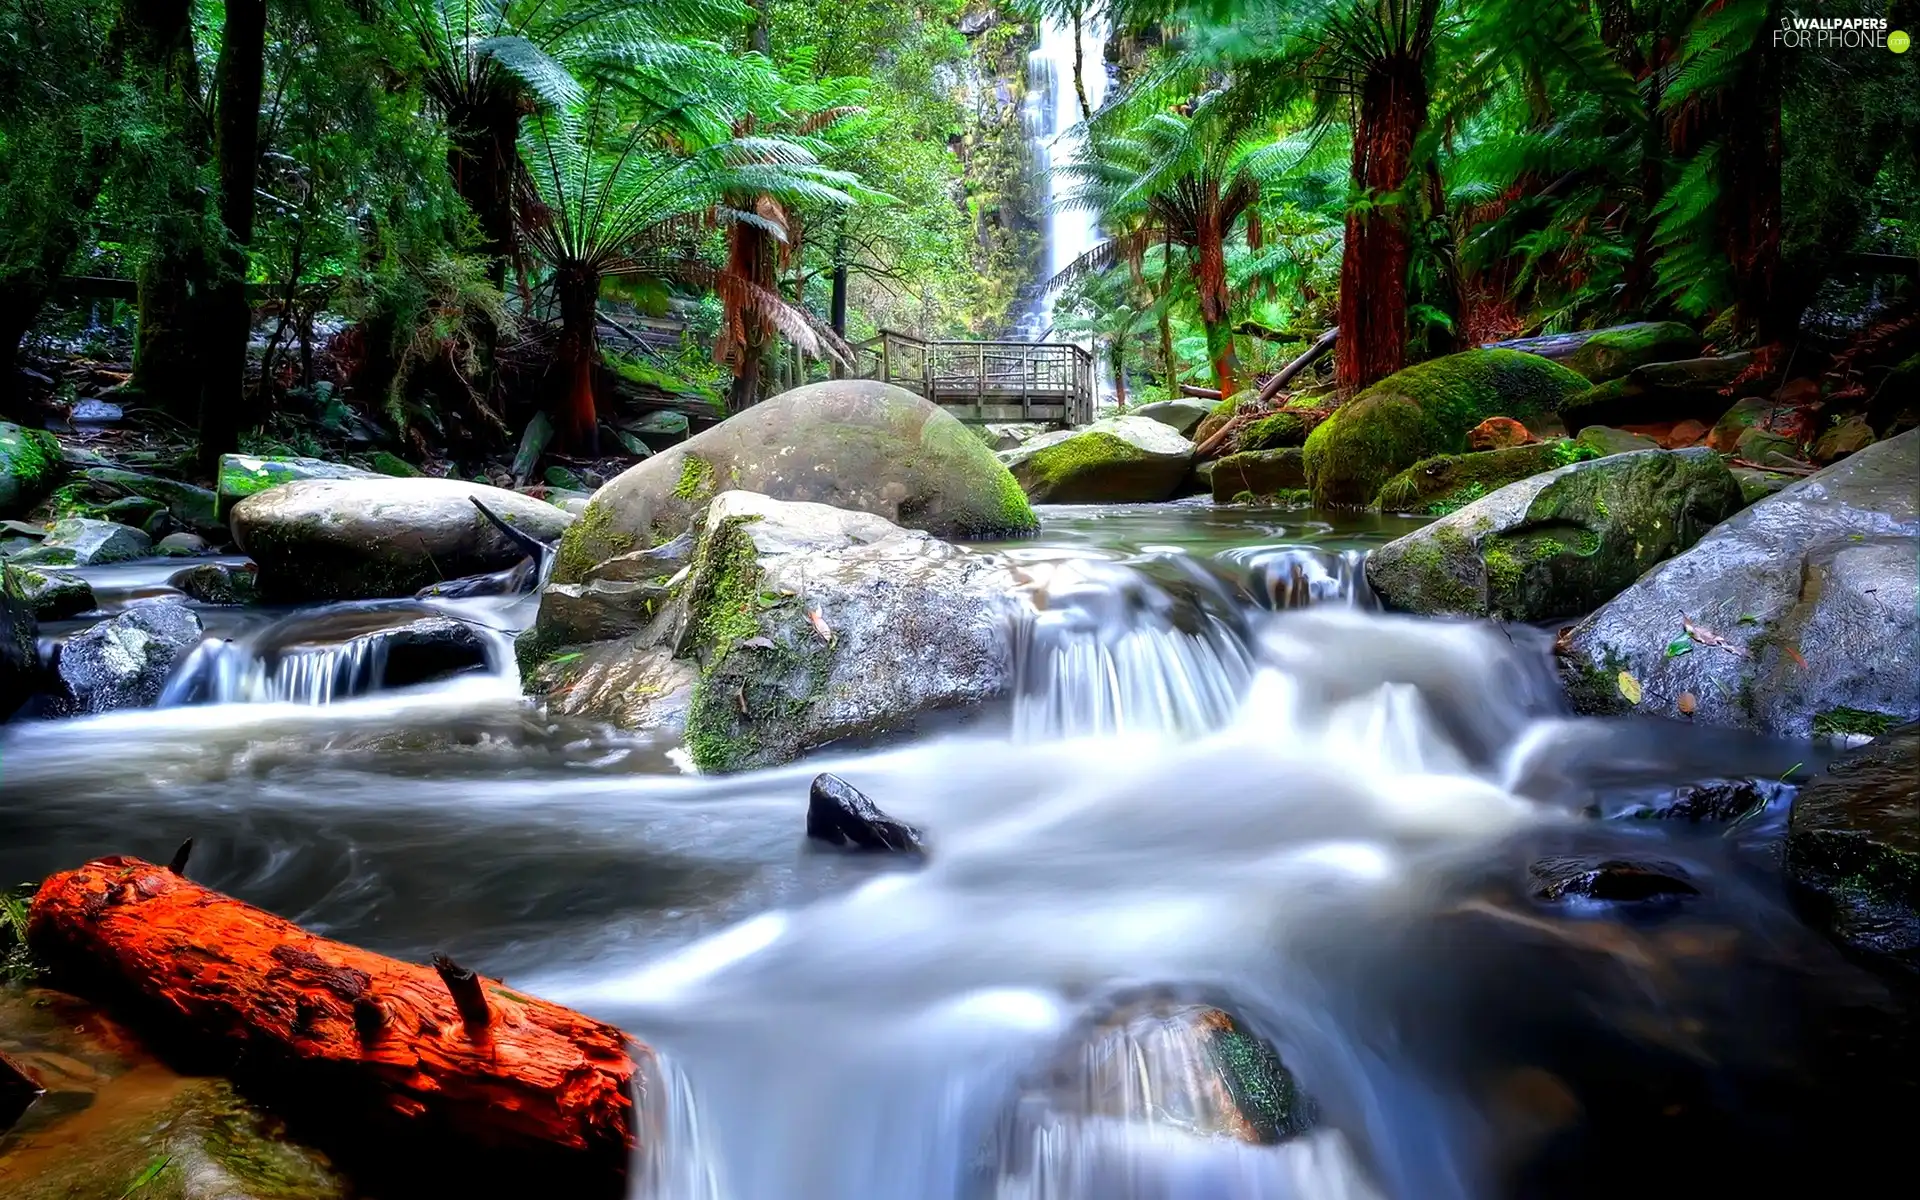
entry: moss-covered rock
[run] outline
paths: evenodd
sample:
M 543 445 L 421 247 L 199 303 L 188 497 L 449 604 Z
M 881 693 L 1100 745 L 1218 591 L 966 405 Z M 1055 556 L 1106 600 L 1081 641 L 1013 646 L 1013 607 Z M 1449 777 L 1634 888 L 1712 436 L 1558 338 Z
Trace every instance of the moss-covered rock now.
M 1566 397 L 1558 409 L 1565 428 L 1576 433 L 1591 425 L 1626 426 L 1653 425 L 1688 419 L 1711 422 L 1727 407 L 1726 389 L 1751 366 L 1750 354 L 1727 355 L 1644 364 L 1623 375 Z
M 1795 482 L 1801 476 L 1755 468 L 1732 466 L 1730 470 L 1740 487 L 1744 504 L 1751 504 L 1767 496 L 1774 494 Z
M 0 421 L 0 519 L 22 516 L 58 483 L 64 469 L 63 456 L 59 443 L 52 434 Z
M 379 473 L 343 464 L 296 456 L 260 456 L 229 454 L 221 456 L 218 464 L 216 485 L 218 514 L 223 520 L 240 501 L 275 487 L 294 482 L 321 479 L 382 478 Z
M 64 571 L 35 569 L 29 566 L 13 564 L 0 568 L 8 573 L 8 589 L 12 595 L 26 603 L 38 620 L 51 621 L 67 619 L 93 610 L 97 605 L 92 589 L 85 580 Z
M 1581 429 L 1575 441 L 1579 444 L 1592 450 L 1596 456 L 1601 456 L 1662 448 L 1658 441 L 1648 436 L 1605 426 L 1596 425 Z
M 420 476 L 424 473 L 407 461 L 388 451 L 376 451 L 366 460 L 370 469 L 375 473 L 391 477 L 408 478 Z
M 1079 429 L 1054 432 L 998 455 L 1033 503 L 1101 503 L 1156 502 L 1173 498 L 1186 478 L 1192 462 L 1193 445 L 1165 424 L 1136 416 L 1108 418 Z
M 199 603 L 216 606 L 241 606 L 255 603 L 260 596 L 255 565 L 249 564 L 203 563 L 177 572 L 168 578 L 168 585 Z
M 39 546 L 15 556 L 14 561 L 24 565 L 54 567 L 100 565 L 145 557 L 152 548 L 152 538 L 142 530 L 110 521 L 73 517 L 55 523 Z
M 1643 365 L 1693 358 L 1700 353 L 1704 342 L 1691 328 L 1677 322 L 1639 322 L 1594 331 L 1563 361 L 1567 366 L 1596 384 L 1620 377 Z
M 1476 615 L 1530 622 L 1564 618 L 1588 611 L 1619 593 L 1655 564 L 1690 547 L 1713 526 L 1741 508 L 1739 489 L 1719 457 L 1708 450 L 1654 451 L 1590 459 L 1514 483 L 1374 552 L 1367 560 L 1367 579 L 1388 607 L 1417 613 Z
M 1706 437 L 1707 444 L 1716 450 L 1728 454 L 1740 453 L 1741 440 L 1756 432 L 1777 437 L 1782 446 L 1794 448 L 1811 439 L 1812 429 L 1805 409 L 1757 397 L 1749 397 L 1725 408 L 1714 422 Z
M 1305 489 L 1305 475 L 1302 450 L 1296 447 L 1237 453 L 1215 461 L 1211 477 L 1212 496 L 1217 503 L 1242 502 L 1241 497 L 1266 498 Z
M 1841 419 L 1819 435 L 1812 449 L 1813 458 L 1819 463 L 1829 464 L 1865 448 L 1876 440 L 1873 429 L 1865 417 L 1857 414 Z
M 1204 444 L 1236 415 L 1241 405 L 1252 401 L 1257 393 L 1252 390 L 1245 390 L 1214 403 L 1210 411 L 1194 429 L 1191 435 L 1192 441 L 1197 445 Z
M 1798 441 L 1768 429 L 1755 427 L 1744 430 L 1735 444 L 1733 454 L 1737 458 L 1766 467 L 1777 466 L 1801 466 L 1805 464 L 1805 448 Z
M 1304 446 L 1308 484 L 1320 505 L 1356 507 L 1369 504 L 1392 475 L 1432 455 L 1465 452 L 1467 433 L 1489 416 L 1510 416 L 1535 430 L 1551 424 L 1556 405 L 1587 382 L 1581 376 L 1544 358 L 1516 351 L 1481 349 L 1434 359 L 1389 376 L 1336 410 L 1309 435 Z
M 218 504 L 215 492 L 188 483 L 110 467 L 89 467 L 78 472 L 67 488 L 84 487 L 84 498 L 95 503 L 110 503 L 123 499 L 142 498 L 164 507 L 179 526 L 197 533 L 220 535 L 225 529 L 217 514 Z
M 0 721 L 9 716 L 39 688 L 40 675 L 37 641 L 38 629 L 35 613 L 17 568 L 10 564 L 0 562 Z
M 1885 714 L 1859 714 L 1873 717 L 1874 741 L 1834 761 L 1829 772 L 1810 781 L 1794 801 L 1787 835 L 1785 865 L 1790 878 L 1809 898 L 1817 918 L 1842 945 L 1920 974 L 1920 724 L 1892 728 Z
M 1239 451 L 1258 451 L 1302 446 L 1316 423 L 1311 414 L 1293 410 L 1283 409 L 1253 421 L 1238 432 L 1236 445 Z
M 1438 456 L 1420 461 L 1392 478 L 1379 492 L 1373 506 L 1381 511 L 1440 516 L 1454 511 L 1520 479 L 1600 456 L 1587 445 L 1565 439 L 1458 455 Z

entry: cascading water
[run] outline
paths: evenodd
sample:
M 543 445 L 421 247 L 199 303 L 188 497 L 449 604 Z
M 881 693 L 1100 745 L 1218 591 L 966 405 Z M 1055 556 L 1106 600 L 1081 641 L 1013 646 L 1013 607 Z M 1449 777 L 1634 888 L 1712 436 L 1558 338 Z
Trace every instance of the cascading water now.
M 1036 177 L 1043 182 L 1042 274 L 1029 308 L 1019 320 L 1019 335 L 1028 340 L 1041 340 L 1052 330 L 1054 302 L 1046 283 L 1099 242 L 1095 213 L 1083 208 L 1060 208 L 1064 183 L 1050 171 L 1053 166 L 1072 160 L 1084 137 L 1083 116 L 1073 80 L 1076 40 L 1081 60 L 1081 77 L 1088 103 L 1096 112 L 1106 99 L 1108 81 L 1105 51 L 1107 20 L 1095 12 L 1077 24 L 1069 17 L 1048 14 L 1042 21 L 1038 43 L 1028 58 L 1028 90 L 1022 116 Z

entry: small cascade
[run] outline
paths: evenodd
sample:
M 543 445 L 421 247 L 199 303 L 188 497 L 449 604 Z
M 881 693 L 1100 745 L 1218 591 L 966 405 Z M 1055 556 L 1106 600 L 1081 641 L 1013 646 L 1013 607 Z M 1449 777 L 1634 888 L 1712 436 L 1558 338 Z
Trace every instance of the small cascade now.
M 1072 160 L 1084 136 L 1080 104 L 1074 85 L 1075 43 L 1078 39 L 1087 102 L 1097 112 L 1107 96 L 1108 80 L 1104 49 L 1108 31 L 1105 16 L 1095 13 L 1076 26 L 1070 17 L 1049 14 L 1043 20 L 1038 44 L 1028 57 L 1028 89 L 1022 116 L 1036 175 L 1041 182 L 1044 202 L 1041 274 L 1031 305 L 1018 323 L 1018 337 L 1041 341 L 1052 328 L 1054 300 L 1045 283 L 1099 242 L 1100 237 L 1094 214 L 1082 209 L 1063 210 L 1057 206 L 1063 183 L 1051 174 L 1052 166 Z
M 1285 610 L 1326 605 L 1373 611 L 1379 607 L 1364 574 L 1365 550 L 1333 550 L 1309 546 L 1259 546 L 1226 551 L 1218 558 L 1241 575 L 1254 602 L 1269 610 Z

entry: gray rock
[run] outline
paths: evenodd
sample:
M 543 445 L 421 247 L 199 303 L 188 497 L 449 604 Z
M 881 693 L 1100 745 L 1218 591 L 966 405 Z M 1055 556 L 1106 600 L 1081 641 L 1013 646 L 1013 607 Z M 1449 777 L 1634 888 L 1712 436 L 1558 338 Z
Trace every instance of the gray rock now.
M 1162 422 L 1135 415 L 1108 418 L 1079 429 L 1054 431 L 998 455 L 1034 503 L 1111 503 L 1164 501 L 1175 495 L 1191 470 L 1193 444 Z
M 51 434 L 0 421 L 0 519 L 25 513 L 54 487 L 64 469 L 61 446 Z
M 1757 809 L 1772 803 L 1782 795 L 1793 790 L 1792 785 L 1778 780 L 1748 779 L 1716 780 L 1679 787 L 1662 802 L 1632 813 L 1636 818 L 1680 820 L 1696 824 L 1703 822 L 1731 822 Z
M 177 572 L 168 579 L 168 585 L 200 603 L 217 606 L 237 606 L 255 603 L 258 598 L 257 571 L 252 564 L 203 563 Z
M 1769 471 L 1746 467 L 1735 466 L 1730 469 L 1741 489 L 1743 501 L 1749 504 L 1776 493 L 1795 483 L 1804 476 L 1775 471 Z
M 871 851 L 889 851 L 915 854 L 924 853 L 924 841 L 921 832 L 911 825 L 889 816 L 861 791 L 832 773 L 823 773 L 815 778 L 810 788 L 806 830 L 806 837 L 835 846 Z
M 92 589 L 85 580 L 63 571 L 43 570 L 16 564 L 0 568 L 8 573 L 11 589 L 16 598 L 24 601 L 39 620 L 52 621 L 70 618 L 93 610 L 97 605 Z
M 231 513 L 235 543 L 258 564 L 261 588 L 267 595 L 304 599 L 359 599 L 410 596 L 436 583 L 506 569 L 520 561 L 527 552 L 486 521 L 471 501 L 476 498 L 517 529 L 546 544 L 557 540 L 575 519 L 554 506 L 504 489 L 452 479 L 367 476 L 363 478 L 305 481 L 282 485 L 242 501 Z
M 145 557 L 152 550 L 152 539 L 144 531 L 112 522 L 82 518 L 67 518 L 54 524 L 39 547 L 16 556 L 14 562 L 37 566 L 82 566 L 99 565 Z
M 1026 442 L 1049 432 L 1048 426 L 1040 423 L 1025 422 L 1021 423 L 990 423 L 981 427 L 988 436 L 985 440 L 991 449 L 997 452 L 1014 449 Z
M 1580 429 L 1575 441 L 1603 456 L 1649 449 L 1659 449 L 1662 445 L 1653 438 L 1606 426 L 1595 425 Z
M 206 539 L 196 534 L 184 532 L 178 532 L 165 535 L 155 546 L 155 552 L 162 557 L 191 557 L 206 553 L 210 548 Z
M 1704 447 L 1677 451 L 1641 451 L 1579 462 L 1515 482 L 1375 551 L 1366 561 L 1367 579 L 1387 607 L 1417 613 L 1492 616 L 1518 621 L 1542 621 L 1578 615 L 1622 592 L 1654 564 L 1686 549 L 1742 505 L 1738 486 L 1718 456 Z
M 1920 974 L 1920 725 L 1909 724 L 1892 730 L 1832 763 L 1829 772 L 1808 782 L 1794 802 L 1788 830 L 1785 864 L 1791 880 L 1813 899 L 1818 919 L 1841 944 Z
M 173 668 L 200 642 L 203 631 L 197 615 L 178 603 L 157 603 L 138 606 L 67 639 L 57 661 L 58 690 L 53 703 L 54 712 L 63 715 L 97 714 L 121 709 L 151 706 L 158 699 Z
M 1191 399 L 1173 399 L 1151 403 L 1132 409 L 1130 415 L 1155 420 L 1169 426 L 1184 437 L 1190 437 L 1201 422 L 1213 411 L 1214 403 Z
M 86 398 L 75 403 L 69 412 L 68 417 L 71 422 L 101 424 L 116 422 L 124 418 L 124 410 L 119 405 L 93 398 Z
M 618 640 L 564 647 L 542 658 L 522 657 L 522 671 L 528 693 L 543 700 L 553 715 L 603 721 L 634 732 L 658 732 L 675 737 L 683 734 L 692 693 L 699 676 L 696 664 L 674 658 L 672 649 L 643 633 Z M 539 643 L 523 637 L 523 647 L 537 647 Z
M 1637 710 L 1672 715 L 1683 692 L 1693 697 L 1695 719 L 1795 737 L 1920 717 L 1920 586 L 1916 582 L 1916 549 L 1920 547 L 1920 430 L 1875 444 L 1749 507 L 1713 530 L 1689 551 L 1659 566 L 1571 631 L 1564 641 L 1566 681 L 1577 708 L 1597 712 Z M 1683 618 L 1725 643 L 1725 648 L 1686 635 Z M 1624 671 L 1641 695 L 1632 703 L 1622 693 L 1619 677 Z

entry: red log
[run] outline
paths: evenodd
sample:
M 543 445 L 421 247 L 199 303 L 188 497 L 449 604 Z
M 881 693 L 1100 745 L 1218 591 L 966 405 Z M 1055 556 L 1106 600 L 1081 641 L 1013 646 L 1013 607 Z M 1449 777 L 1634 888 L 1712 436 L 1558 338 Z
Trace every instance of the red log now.
M 635 1143 L 634 1091 L 639 1060 L 647 1054 L 618 1029 L 437 959 L 435 970 L 320 938 L 279 917 L 199 885 L 168 868 L 127 857 L 108 857 L 46 879 L 32 902 L 28 943 L 61 971 L 133 1001 L 142 1012 L 270 1072 L 286 1090 L 324 1093 L 342 1122 L 367 1121 L 491 1154 L 556 1156 L 589 1176 L 622 1177 Z

